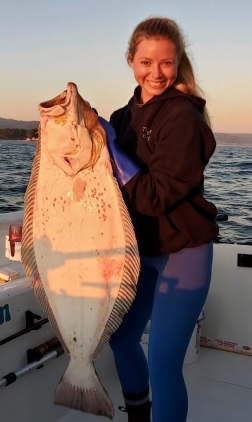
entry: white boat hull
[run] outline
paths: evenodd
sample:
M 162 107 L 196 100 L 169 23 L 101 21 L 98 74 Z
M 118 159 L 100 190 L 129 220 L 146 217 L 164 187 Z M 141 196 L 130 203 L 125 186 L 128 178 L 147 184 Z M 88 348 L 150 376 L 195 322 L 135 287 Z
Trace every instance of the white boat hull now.
M 188 422 L 235 422 L 239 420 L 250 422 L 252 411 L 252 309 L 251 305 L 252 289 L 252 267 L 237 267 L 238 254 L 252 255 L 252 246 L 231 244 L 215 244 L 212 281 L 210 291 L 204 308 L 205 316 L 201 329 L 201 345 L 200 356 L 195 364 L 183 366 L 189 397 L 189 407 Z M 44 364 L 42 368 L 29 371 L 8 386 L 0 386 L 0 408 L 1 419 L 5 422 L 16 422 L 20 420 L 27 422 L 93 422 L 98 421 L 97 417 L 54 405 L 53 398 L 56 387 L 68 363 L 68 356 L 64 355 L 54 358 Z M 30 279 L 25 278 L 21 262 L 6 259 L 5 240 L 10 224 L 22 224 L 22 212 L 0 214 L 0 267 L 6 266 L 20 272 L 21 278 L 4 284 L 0 284 L 0 342 L 26 328 L 25 312 L 29 310 L 43 319 L 45 318 L 34 296 Z M 27 350 L 32 349 L 55 337 L 48 323 L 44 323 L 39 330 L 33 330 L 1 345 L 0 346 L 0 385 L 2 377 L 26 367 L 27 363 Z M 114 421 L 123 422 L 128 418 L 116 408 L 124 403 L 111 352 L 108 346 L 96 363 L 100 377 L 114 404 L 116 412 Z M 147 355 L 148 333 L 141 338 L 143 347 Z M 108 419 L 99 417 L 100 422 Z M 227 353 L 228 350 L 237 353 Z

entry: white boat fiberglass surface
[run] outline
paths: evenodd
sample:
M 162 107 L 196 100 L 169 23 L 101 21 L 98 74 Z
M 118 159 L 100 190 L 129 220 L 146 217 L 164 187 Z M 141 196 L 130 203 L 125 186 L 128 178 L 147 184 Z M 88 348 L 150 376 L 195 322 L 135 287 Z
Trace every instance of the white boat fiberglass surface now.
M 252 293 L 252 245 L 247 245 L 216 243 L 214 247 L 214 260 L 211 287 L 204 309 L 204 320 L 196 325 L 188 350 L 184 367 L 184 373 L 189 395 L 189 405 L 188 422 L 239 422 L 250 422 L 252 418 L 252 309 L 251 303 Z M 0 284 L 0 419 L 4 422 L 15 422 L 19 421 L 30 422 L 89 422 L 108 420 L 103 417 L 94 416 L 54 405 L 53 401 L 54 391 L 68 363 L 68 358 L 64 353 L 40 308 L 34 296 L 30 279 L 25 278 L 20 258 L 20 242 L 14 242 L 15 254 L 12 258 L 8 237 L 10 225 L 22 225 L 23 212 L 13 212 L 0 215 L 0 272 L 6 273 L 5 267 L 14 272 L 6 278 L 15 278 L 15 272 L 19 273 L 18 278 Z M 127 415 L 117 409 L 124 404 L 111 352 L 108 346 L 95 363 L 99 375 L 114 404 L 115 410 L 115 421 L 122 422 L 127 420 Z M 142 337 L 143 347 L 147 355 L 148 331 Z

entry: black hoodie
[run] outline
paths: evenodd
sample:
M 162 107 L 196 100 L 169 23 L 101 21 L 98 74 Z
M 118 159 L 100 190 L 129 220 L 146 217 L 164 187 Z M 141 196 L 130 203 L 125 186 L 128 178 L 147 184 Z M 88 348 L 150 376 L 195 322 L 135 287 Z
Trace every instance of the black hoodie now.
M 142 169 L 121 189 L 132 219 L 141 255 L 156 256 L 165 253 L 176 252 L 186 247 L 195 247 L 203 244 L 212 241 L 219 231 L 215 219 L 217 213 L 216 207 L 203 197 L 203 174 L 205 167 L 214 151 L 216 144 L 212 131 L 205 122 L 203 117 L 204 99 L 186 94 L 172 87 L 167 89 L 163 94 L 152 97 L 146 104 L 140 104 L 140 87 L 137 87 L 134 94 L 127 106 L 114 112 L 111 117 L 110 122 L 116 131 L 118 144 L 122 149 Z

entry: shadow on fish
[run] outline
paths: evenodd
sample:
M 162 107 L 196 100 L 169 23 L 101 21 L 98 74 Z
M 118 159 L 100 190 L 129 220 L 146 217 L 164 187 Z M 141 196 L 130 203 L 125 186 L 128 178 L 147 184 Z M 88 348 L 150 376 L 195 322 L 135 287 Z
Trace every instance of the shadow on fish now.
M 140 265 L 136 239 L 131 221 L 116 180 L 113 175 L 111 161 L 106 143 L 106 135 L 97 115 L 86 101 L 80 96 L 74 83 L 69 83 L 66 90 L 55 98 L 39 105 L 40 115 L 39 139 L 25 198 L 22 246 L 21 248 L 22 260 L 27 277 L 32 277 L 35 295 L 56 334 L 70 358 L 70 362 L 55 392 L 54 400 L 56 404 L 89 413 L 113 418 L 114 413 L 113 405 L 94 368 L 93 362 L 103 350 L 112 334 L 119 326 L 124 315 L 129 309 L 134 299 Z

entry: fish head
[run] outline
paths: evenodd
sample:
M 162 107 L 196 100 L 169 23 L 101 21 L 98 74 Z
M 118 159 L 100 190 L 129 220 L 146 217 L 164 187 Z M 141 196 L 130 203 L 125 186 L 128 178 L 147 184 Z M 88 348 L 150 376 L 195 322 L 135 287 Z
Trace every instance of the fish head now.
M 78 92 L 77 87 L 74 83 L 68 83 L 67 90 L 63 91 L 60 95 L 39 105 L 41 133 L 40 138 L 41 144 L 41 148 L 45 148 L 47 154 L 52 162 L 65 173 L 70 176 L 74 176 L 83 169 L 93 167 L 97 161 L 106 142 L 106 137 L 105 132 L 98 120 L 98 116 L 87 101 L 82 98 Z

